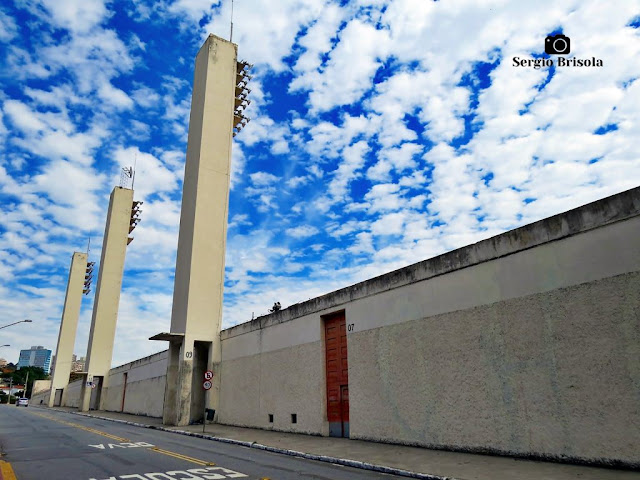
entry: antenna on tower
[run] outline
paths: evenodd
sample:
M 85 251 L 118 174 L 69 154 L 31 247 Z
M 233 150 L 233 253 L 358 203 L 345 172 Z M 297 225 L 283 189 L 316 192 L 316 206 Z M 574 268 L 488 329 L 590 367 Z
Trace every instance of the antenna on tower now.
M 134 175 L 134 168 L 132 167 L 123 167 L 121 171 L 120 182 L 120 187 L 123 188 L 128 188 L 129 179 L 132 179 Z
M 231 13 L 230 32 L 230 42 L 232 42 L 233 28 L 233 14 L 234 4 L 234 0 L 231 0 Z
M 136 151 L 134 159 L 134 163 L 132 175 L 132 182 L 131 187 L 132 191 L 134 189 L 135 175 L 137 160 L 137 153 Z

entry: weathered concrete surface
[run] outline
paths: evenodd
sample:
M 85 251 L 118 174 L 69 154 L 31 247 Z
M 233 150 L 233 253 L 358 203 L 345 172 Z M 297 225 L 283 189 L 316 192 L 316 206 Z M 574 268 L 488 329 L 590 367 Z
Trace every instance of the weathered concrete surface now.
M 550 458 L 569 458 L 595 462 L 640 464 L 640 404 L 638 400 L 640 392 L 640 273 L 636 272 L 566 288 L 356 333 L 349 336 L 350 416 L 352 437 L 460 450 L 494 452 Z
M 599 463 L 640 465 L 639 443 L 640 353 L 640 187 L 493 238 L 223 331 L 220 422 L 276 429 L 288 426 L 269 424 L 266 416 L 282 402 L 281 416 L 296 406 L 283 391 L 283 383 L 294 380 L 286 389 L 305 398 L 297 417 L 308 419 L 309 431 L 326 434 L 326 407 L 316 407 L 325 398 L 322 316 L 344 309 L 349 326 L 348 342 L 351 437 L 427 446 Z M 316 344 L 320 353 L 307 365 L 297 353 Z M 280 373 L 271 378 L 266 370 Z
M 141 414 L 154 417 L 162 417 L 164 393 L 165 389 L 168 352 L 164 351 L 112 369 L 109 374 L 109 385 L 105 393 L 104 410 L 136 414 Z M 124 381 L 126 372 L 126 385 Z
M 237 45 L 210 34 L 196 57 L 181 212 L 171 324 L 171 333 L 185 334 L 183 340 L 172 342 L 167 371 L 167 387 L 165 395 L 164 423 L 183 426 L 202 416 L 203 407 L 218 409 L 220 348 L 220 339 L 224 278 L 224 269 L 234 103 L 236 79 Z M 204 369 L 214 370 L 213 388 L 206 393 L 206 399 L 198 398 L 204 378 L 196 378 Z M 209 350 L 194 364 L 196 342 L 207 342 L 201 348 Z
M 32 391 L 32 395 L 40 394 L 41 393 L 50 389 L 51 385 L 51 380 L 37 380 L 33 382 Z
M 72 407 L 77 408 L 80 404 L 80 397 L 82 385 L 83 383 L 81 379 L 68 384 L 63 392 L 62 403 L 62 407 Z M 50 381 L 46 380 L 41 382 L 48 382 L 49 385 L 45 384 L 34 393 L 31 398 L 30 403 L 34 405 L 40 405 L 41 400 L 43 405 L 47 405 L 50 394 Z
M 255 426 L 267 429 L 314 434 L 328 434 L 328 425 L 324 420 L 326 408 L 324 370 L 324 346 L 322 342 L 314 342 L 289 348 L 228 360 L 222 361 L 221 396 L 221 409 L 217 420 L 223 424 L 243 426 Z M 297 414 L 297 424 L 292 423 L 291 414 Z M 269 422 L 268 414 L 274 414 L 273 423 Z M 223 356 L 227 346 L 223 344 Z
M 87 381 L 97 377 L 102 377 L 102 382 L 96 391 L 100 398 L 98 410 L 102 408 L 105 397 L 102 393 L 108 386 L 108 378 L 111 365 L 114 339 L 115 335 L 129 229 L 133 202 L 133 190 L 119 187 L 115 187 L 111 194 L 108 213 L 106 222 L 96 291 L 86 359 Z M 89 410 L 92 391 L 83 381 L 80 410 L 85 411 Z
M 80 312 L 86 269 L 89 254 L 81 252 L 74 252 L 69 272 L 67 286 L 56 351 L 50 394 L 47 400 L 48 406 L 53 407 L 56 389 L 66 389 L 71 371 L 73 351 L 76 337 L 77 324 Z

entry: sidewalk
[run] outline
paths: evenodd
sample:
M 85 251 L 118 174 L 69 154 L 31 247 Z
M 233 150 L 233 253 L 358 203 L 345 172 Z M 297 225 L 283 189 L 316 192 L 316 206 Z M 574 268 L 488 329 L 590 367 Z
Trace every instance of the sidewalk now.
M 291 450 L 317 456 L 331 457 L 423 474 L 417 478 L 426 478 L 430 475 L 451 480 L 640 480 L 640 472 L 570 465 L 517 459 L 506 457 L 449 452 L 412 447 L 338 438 L 322 437 L 229 426 L 217 424 L 208 424 L 205 428 L 205 436 L 258 444 L 276 449 Z M 178 427 L 163 427 L 161 419 L 136 415 L 102 411 L 94 411 L 81 414 L 105 419 L 139 424 L 143 426 L 202 435 L 202 425 L 197 425 Z M 77 409 L 56 407 L 55 410 L 78 414 Z

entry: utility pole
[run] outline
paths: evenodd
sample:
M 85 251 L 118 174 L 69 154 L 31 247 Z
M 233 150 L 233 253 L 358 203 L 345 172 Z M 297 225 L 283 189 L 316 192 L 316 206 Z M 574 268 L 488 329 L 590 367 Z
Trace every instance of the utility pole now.
M 12 385 L 13 377 L 10 377 L 10 384 L 8 400 L 7 404 L 10 404 L 10 400 L 12 389 Z
M 27 371 L 27 375 L 26 378 L 24 391 L 23 398 L 27 398 L 27 391 L 28 385 L 29 371 Z

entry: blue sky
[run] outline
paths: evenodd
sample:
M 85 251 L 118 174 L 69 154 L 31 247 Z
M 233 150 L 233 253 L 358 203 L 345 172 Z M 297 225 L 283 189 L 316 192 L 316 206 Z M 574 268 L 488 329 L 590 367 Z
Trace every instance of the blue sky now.
M 638 139 L 640 135 L 640 3 L 591 1 L 472 1 L 382 0 L 339 2 L 315 0 L 236 0 L 234 7 L 234 38 L 240 58 L 254 64 L 248 126 L 235 138 L 233 149 L 223 326 L 227 327 L 266 313 L 276 300 L 285 307 L 639 185 Z M 0 7 L 0 303 L 2 324 L 30 317 L 35 322 L 2 329 L 0 356 L 16 362 L 19 349 L 38 344 L 55 350 L 71 253 L 84 250 L 90 236 L 92 259 L 98 261 L 109 193 L 119 183 L 121 167 L 137 164 L 135 199 L 144 201 L 143 218 L 128 249 L 113 360 L 114 366 L 166 348 L 163 343 L 146 341 L 149 336 L 169 328 L 194 56 L 209 32 L 229 38 L 230 1 L 191 0 L 7 0 Z M 544 37 L 561 32 L 571 38 L 571 57 L 603 60 L 603 67 L 515 67 L 512 58 L 544 58 Z M 94 292 L 84 299 L 75 351 L 82 356 L 86 349 Z

